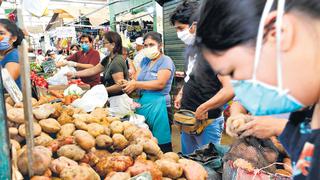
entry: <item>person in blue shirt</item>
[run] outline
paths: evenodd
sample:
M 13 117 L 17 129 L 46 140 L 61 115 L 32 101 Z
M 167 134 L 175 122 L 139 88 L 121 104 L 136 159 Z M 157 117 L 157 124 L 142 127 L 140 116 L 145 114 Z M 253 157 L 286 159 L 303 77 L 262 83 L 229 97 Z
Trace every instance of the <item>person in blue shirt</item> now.
M 148 125 L 153 134 L 157 138 L 160 147 L 163 152 L 168 152 L 172 151 L 171 136 L 169 121 L 169 115 L 171 107 L 171 100 L 169 92 L 170 92 L 175 71 L 175 67 L 172 59 L 161 52 L 162 44 L 162 35 L 156 32 L 149 32 L 144 37 L 144 51 L 145 58 L 143 58 L 140 65 L 141 70 L 136 82 L 134 80 L 124 84 L 124 91 L 130 94 L 135 90 L 140 90 L 141 97 L 138 100 L 142 107 L 137 110 L 137 113 L 145 116 Z
M 24 37 L 24 35 L 21 29 L 17 27 L 17 25 L 6 19 L 0 19 L 0 61 L 2 68 L 6 68 L 20 89 L 21 89 L 20 70 L 19 59 L 19 55 L 17 47 L 20 45 Z

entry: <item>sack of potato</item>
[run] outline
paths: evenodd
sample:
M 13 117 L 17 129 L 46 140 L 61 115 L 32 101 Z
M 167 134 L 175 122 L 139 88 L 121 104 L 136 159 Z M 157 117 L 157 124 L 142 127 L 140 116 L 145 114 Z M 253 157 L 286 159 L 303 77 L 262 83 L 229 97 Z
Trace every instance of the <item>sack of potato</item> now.
M 245 138 L 236 140 L 231 147 L 228 153 L 224 156 L 223 179 L 256 179 L 276 179 L 282 180 L 291 179 L 292 174 L 292 170 L 291 161 L 282 146 L 279 142 L 275 136 L 270 139 L 258 139 L 254 137 L 247 137 Z
M 138 127 L 128 122 L 121 122 L 119 118 L 109 117 L 108 109 L 104 108 L 97 108 L 90 113 L 83 112 L 83 110 L 60 104 L 43 104 L 33 108 L 34 120 L 34 142 L 35 146 L 32 153 L 33 157 L 33 164 L 32 166 L 34 173 L 32 180 L 60 179 L 94 180 L 104 179 L 109 180 L 123 180 L 128 179 L 146 172 L 150 174 L 154 180 L 171 179 L 176 179 L 205 180 L 208 175 L 204 168 L 199 164 L 191 160 L 181 159 L 177 154 L 172 152 L 163 154 L 158 145 L 150 130 Z M 17 150 L 17 166 L 20 173 L 26 177 L 28 176 L 27 165 L 28 161 L 27 157 L 25 139 L 25 129 L 23 111 L 22 107 L 16 108 L 14 103 L 9 106 L 12 110 L 8 114 L 10 138 L 12 144 Z

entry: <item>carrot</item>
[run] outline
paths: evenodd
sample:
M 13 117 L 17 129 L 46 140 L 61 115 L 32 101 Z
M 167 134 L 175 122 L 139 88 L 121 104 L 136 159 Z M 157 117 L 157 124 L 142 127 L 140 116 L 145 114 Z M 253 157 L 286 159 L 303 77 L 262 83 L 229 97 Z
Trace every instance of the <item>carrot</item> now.
M 70 105 L 72 101 L 72 97 L 70 96 L 65 96 L 65 103 L 66 105 Z
M 51 90 L 50 89 L 49 93 L 58 98 L 63 98 L 63 96 L 59 91 Z

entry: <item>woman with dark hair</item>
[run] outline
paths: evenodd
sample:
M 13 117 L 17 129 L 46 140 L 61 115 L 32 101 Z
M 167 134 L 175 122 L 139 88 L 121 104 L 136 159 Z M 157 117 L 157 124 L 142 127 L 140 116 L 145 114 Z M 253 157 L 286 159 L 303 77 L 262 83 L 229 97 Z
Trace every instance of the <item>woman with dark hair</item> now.
M 78 52 L 79 50 L 80 52 L 80 46 L 76 44 L 72 44 L 70 47 L 70 49 L 69 54 L 72 55 Z
M 21 43 L 24 38 L 24 35 L 21 29 L 17 27 L 17 25 L 6 19 L 0 19 L 0 61 L 2 68 L 6 68 L 11 76 L 15 81 L 19 88 L 21 89 L 20 72 L 19 57 L 19 53 L 17 48 Z
M 135 90 L 140 90 L 141 97 L 138 101 L 142 106 L 137 112 L 137 113 L 145 116 L 148 125 L 153 134 L 158 140 L 159 145 L 163 152 L 167 152 L 172 151 L 170 127 L 169 122 L 169 117 L 171 113 L 171 103 L 170 92 L 173 79 L 175 71 L 175 67 L 171 58 L 163 54 L 161 50 L 162 48 L 162 35 L 156 32 L 148 32 L 144 37 L 144 50 L 143 50 L 145 57 L 141 62 L 141 71 L 136 81 L 131 81 L 123 85 L 124 91 L 130 94 Z
M 98 64 L 94 67 L 73 73 L 68 73 L 67 75 L 69 78 L 74 77 L 86 77 L 95 75 L 103 72 L 103 83 L 106 87 L 108 92 L 109 97 L 120 95 L 124 94 L 123 93 L 121 86 L 117 85 L 122 81 L 128 79 L 128 70 L 122 56 L 122 42 L 121 38 L 119 34 L 115 32 L 107 32 L 104 37 L 104 46 L 106 49 L 105 53 L 106 57 Z
M 320 179 L 320 79 L 320 56 L 319 52 L 320 32 L 320 5 L 319 0 L 241 0 L 228 1 L 224 0 L 205 0 L 202 6 L 200 19 L 197 30 L 197 43 L 202 47 L 204 55 L 213 68 L 221 74 L 232 76 L 235 94 L 245 108 L 254 115 L 268 115 L 292 112 L 288 122 L 282 132 L 274 131 L 278 125 L 271 121 L 264 121 L 265 124 L 259 122 L 246 124 L 235 130 L 239 134 L 252 135 L 260 128 L 256 127 L 269 125 L 271 131 L 278 132 L 273 135 L 279 135 L 280 140 L 292 159 L 294 179 Z

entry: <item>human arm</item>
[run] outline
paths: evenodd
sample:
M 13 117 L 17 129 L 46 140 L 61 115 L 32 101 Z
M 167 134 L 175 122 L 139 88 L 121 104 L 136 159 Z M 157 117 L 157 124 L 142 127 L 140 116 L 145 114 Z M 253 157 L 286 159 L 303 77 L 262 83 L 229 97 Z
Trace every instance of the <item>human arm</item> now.
M 138 89 L 149 90 L 158 91 L 164 89 L 168 80 L 169 80 L 172 72 L 168 69 L 162 69 L 158 71 L 156 80 L 146 81 L 136 81 L 134 80 L 126 83 L 123 87 L 124 87 L 124 91 L 129 94 L 133 92 L 134 90 Z
M 120 85 L 119 84 L 123 79 L 124 81 L 124 76 L 123 72 L 119 72 L 112 74 L 112 77 L 115 83 L 115 84 L 106 88 L 108 93 L 117 93 L 122 91 L 122 89 Z
M 174 102 L 174 106 L 176 109 L 180 109 L 181 107 L 181 101 L 183 93 L 183 86 L 182 86 L 176 97 Z
M 5 69 L 6 68 L 13 79 L 16 80 L 19 78 L 20 74 L 20 64 L 15 62 L 9 62 L 5 65 Z
M 104 68 L 104 66 L 99 63 L 95 66 L 91 68 L 80 71 L 74 72 L 75 73 L 71 72 L 67 73 L 66 75 L 69 79 L 75 77 L 87 77 L 95 75 L 99 73 L 103 72 Z
M 217 94 L 207 101 L 199 106 L 196 111 L 195 113 L 195 117 L 200 120 L 206 119 L 208 115 L 208 111 L 222 106 L 232 99 L 234 96 L 234 94 L 232 86 L 230 82 L 230 77 L 226 76 L 222 76 L 218 75 L 218 77 L 222 85 L 222 87 L 218 92 Z
M 288 121 L 287 119 L 283 119 L 275 118 L 271 116 L 255 116 L 252 121 L 250 121 L 244 124 L 237 129 L 237 133 L 242 135 L 239 137 L 254 136 L 262 139 L 269 138 L 272 136 L 278 136 L 281 134 L 285 127 Z

